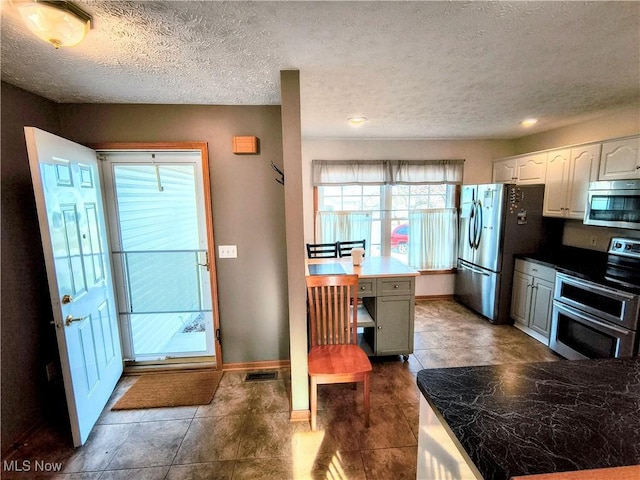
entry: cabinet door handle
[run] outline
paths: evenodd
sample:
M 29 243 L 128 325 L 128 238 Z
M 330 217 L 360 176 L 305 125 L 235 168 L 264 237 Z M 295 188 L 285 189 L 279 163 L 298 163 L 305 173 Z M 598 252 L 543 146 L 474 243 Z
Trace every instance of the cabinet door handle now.
M 382 329 L 382 326 L 377 326 L 377 329 L 380 330 Z
M 394 288 L 397 289 L 399 288 L 399 285 L 396 284 L 395 286 L 394 284 Z

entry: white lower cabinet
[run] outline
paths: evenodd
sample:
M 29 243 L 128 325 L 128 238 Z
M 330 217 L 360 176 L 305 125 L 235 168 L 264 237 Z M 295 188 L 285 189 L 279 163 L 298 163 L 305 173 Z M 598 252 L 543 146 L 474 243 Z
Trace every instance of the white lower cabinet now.
M 554 285 L 555 281 L 555 269 L 533 262 L 516 259 L 512 291 L 511 316 L 514 321 L 513 325 L 547 346 L 549 342 Z

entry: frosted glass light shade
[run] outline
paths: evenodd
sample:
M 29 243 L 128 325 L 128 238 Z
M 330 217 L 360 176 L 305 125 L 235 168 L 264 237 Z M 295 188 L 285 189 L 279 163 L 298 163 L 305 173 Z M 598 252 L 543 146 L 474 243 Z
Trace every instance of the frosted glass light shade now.
M 67 2 L 34 2 L 22 3 L 17 4 L 17 8 L 23 20 L 31 32 L 43 40 L 53 44 L 56 48 L 77 45 L 91 28 L 91 17 L 80 9 Z
M 359 126 L 363 125 L 367 120 L 367 118 L 363 116 L 358 116 L 354 117 L 350 117 L 347 119 L 349 124 L 356 127 Z

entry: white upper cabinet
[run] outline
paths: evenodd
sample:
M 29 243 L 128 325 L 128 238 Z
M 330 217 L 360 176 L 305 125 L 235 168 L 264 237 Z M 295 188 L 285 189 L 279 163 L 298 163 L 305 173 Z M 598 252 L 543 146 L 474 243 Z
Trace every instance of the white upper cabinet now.
M 600 144 L 595 144 L 549 152 L 546 173 L 543 215 L 545 216 L 578 219 L 583 219 L 587 197 L 588 183 L 595 179 L 600 155 Z
M 571 151 L 571 159 L 569 176 L 568 193 L 566 208 L 567 217 L 582 220 L 584 217 L 588 193 L 589 182 L 597 180 L 598 170 L 601 148 L 600 144 L 574 148 Z
M 540 184 L 545 182 L 547 163 L 547 153 L 544 152 L 517 158 L 517 184 Z
M 640 136 L 603 143 L 598 180 L 635 179 L 640 178 Z
M 547 156 L 547 152 L 535 154 L 495 161 L 493 164 L 493 183 L 514 183 L 523 185 L 528 184 L 539 184 L 544 183 L 546 170 Z
M 511 158 L 509 159 L 497 161 L 493 163 L 493 183 L 513 183 L 517 180 L 516 167 L 516 158 Z
M 543 216 L 561 217 L 565 217 L 566 201 L 568 186 L 570 155 L 570 149 L 549 152 L 545 184 Z

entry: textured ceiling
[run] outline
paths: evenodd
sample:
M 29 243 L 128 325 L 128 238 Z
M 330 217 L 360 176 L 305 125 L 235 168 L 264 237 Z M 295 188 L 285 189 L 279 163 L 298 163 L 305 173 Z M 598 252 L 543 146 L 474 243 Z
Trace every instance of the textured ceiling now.
M 1 63 L 3 80 L 60 103 L 151 103 L 176 104 L 257 105 L 280 104 L 279 70 L 300 69 L 303 136 L 355 138 L 512 138 L 589 119 L 618 107 L 640 104 L 640 2 L 436 2 L 346 2 L 74 1 L 94 17 L 94 26 L 83 43 L 74 48 L 57 50 L 27 33 L 10 2 L 2 0 Z M 517 122 L 529 115 L 541 118 L 538 126 L 524 132 Z M 370 120 L 358 129 L 347 125 L 347 117 L 364 114 Z

